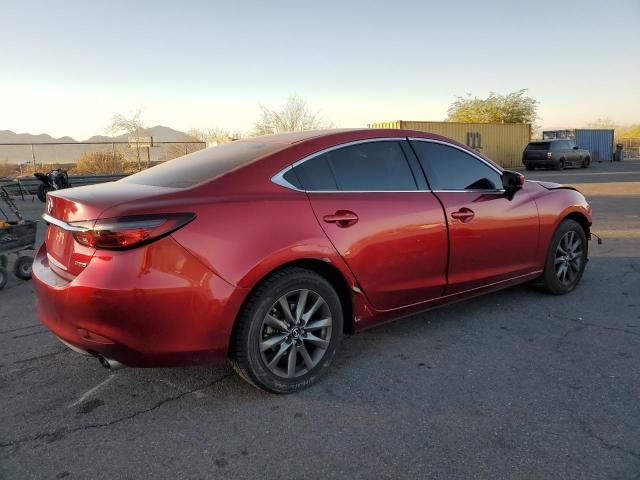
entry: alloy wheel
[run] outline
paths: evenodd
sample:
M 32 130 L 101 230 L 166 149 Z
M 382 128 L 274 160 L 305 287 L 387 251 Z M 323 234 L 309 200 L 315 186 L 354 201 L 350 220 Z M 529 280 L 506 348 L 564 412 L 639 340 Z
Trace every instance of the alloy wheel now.
M 325 355 L 331 339 L 332 325 L 332 317 L 328 304 L 322 296 L 312 290 L 302 289 L 289 292 L 281 296 L 271 307 L 262 322 L 259 343 L 259 348 L 264 364 L 271 372 L 280 377 L 292 379 L 304 375 L 318 365 Z
M 584 251 L 581 237 L 575 231 L 571 230 L 563 236 L 558 244 L 555 257 L 555 270 L 558 280 L 565 285 L 571 285 L 574 281 L 580 271 L 582 264 Z

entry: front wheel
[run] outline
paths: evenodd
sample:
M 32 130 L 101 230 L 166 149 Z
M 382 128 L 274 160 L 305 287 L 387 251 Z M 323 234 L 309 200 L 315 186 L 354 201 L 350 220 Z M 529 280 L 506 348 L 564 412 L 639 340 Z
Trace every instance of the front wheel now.
M 46 200 L 46 194 L 50 191 L 52 191 L 52 188 L 48 185 L 41 183 L 38 187 L 37 192 L 37 196 L 40 201 L 44 203 Z
M 559 295 L 571 292 L 581 280 L 586 264 L 588 256 L 588 244 L 585 232 L 579 223 L 570 219 L 565 219 L 559 226 L 554 234 L 548 251 L 542 281 L 543 288 L 549 293 Z
M 590 157 L 586 157 L 583 161 L 581 165 L 581 168 L 589 168 L 591 162 Z
M 323 277 L 309 270 L 293 267 L 280 271 L 268 278 L 251 294 L 238 319 L 233 338 L 231 362 L 240 376 L 258 388 L 274 393 L 292 393 L 314 384 L 328 369 L 342 336 L 343 322 L 343 313 L 340 300 L 335 290 Z
M 556 169 L 560 170 L 564 170 L 566 165 L 565 161 L 566 160 L 562 159 L 558 162 Z

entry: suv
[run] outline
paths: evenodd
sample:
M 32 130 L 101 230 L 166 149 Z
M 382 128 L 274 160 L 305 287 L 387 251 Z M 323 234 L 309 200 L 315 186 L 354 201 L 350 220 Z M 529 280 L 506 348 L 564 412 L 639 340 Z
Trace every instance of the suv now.
M 523 162 L 527 170 L 532 170 L 537 167 L 551 167 L 561 170 L 568 166 L 579 166 L 582 168 L 589 168 L 591 161 L 590 151 L 581 149 L 572 140 L 564 139 L 557 140 L 546 140 L 531 142 L 529 143 L 523 153 Z

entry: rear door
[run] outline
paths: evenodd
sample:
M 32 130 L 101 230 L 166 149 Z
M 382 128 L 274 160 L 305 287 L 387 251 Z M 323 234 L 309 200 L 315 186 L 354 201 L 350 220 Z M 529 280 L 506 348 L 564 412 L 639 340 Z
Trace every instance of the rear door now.
M 535 203 L 524 190 L 518 191 L 512 200 L 507 199 L 502 188 L 500 172 L 479 157 L 459 147 L 442 142 L 415 139 L 412 144 L 424 169 L 431 188 L 443 204 L 449 226 L 450 253 L 447 294 L 455 293 L 476 288 L 511 278 L 534 270 L 538 241 L 538 215 Z
M 307 192 L 317 219 L 330 240 L 353 272 L 364 292 L 376 309 L 383 310 L 396 308 L 440 297 L 445 289 L 448 248 L 446 224 L 441 206 L 436 197 L 426 189 L 423 177 L 415 175 L 403 148 L 409 148 L 405 139 L 383 139 L 372 141 L 350 143 L 321 152 L 295 165 L 293 169 L 300 183 Z

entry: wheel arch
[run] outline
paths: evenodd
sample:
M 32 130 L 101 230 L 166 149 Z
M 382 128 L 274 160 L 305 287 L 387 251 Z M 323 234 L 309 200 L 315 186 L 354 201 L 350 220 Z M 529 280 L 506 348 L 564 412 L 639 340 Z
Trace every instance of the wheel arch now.
M 579 223 L 583 229 L 588 240 L 590 237 L 590 232 L 591 224 L 588 218 L 582 213 L 577 211 L 573 211 L 564 217 L 561 221 L 566 219 L 570 219 L 575 221 Z M 559 221 L 558 226 L 560 222 Z
M 355 302 L 349 282 L 342 271 L 332 263 L 328 261 L 310 257 L 305 257 L 292 260 L 272 268 L 265 273 L 251 286 L 242 303 L 234 320 L 232 332 L 232 339 L 235 334 L 238 323 L 238 318 L 255 290 L 259 288 L 268 278 L 282 270 L 293 267 L 302 268 L 313 272 L 319 275 L 329 282 L 336 291 L 340 300 L 343 311 L 343 329 L 344 333 L 354 333 L 355 329 L 354 314 L 356 310 Z

